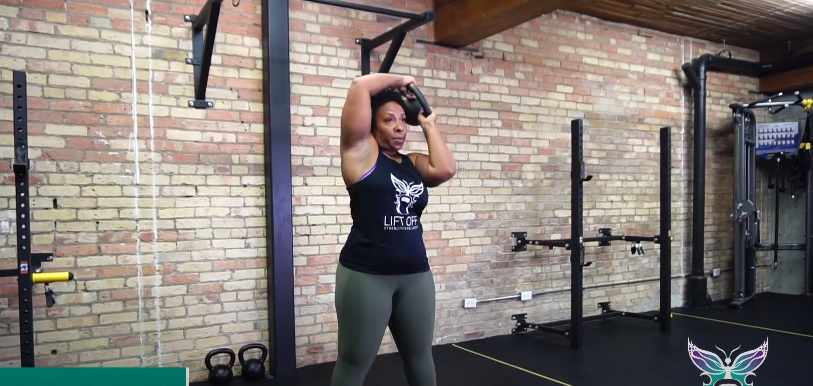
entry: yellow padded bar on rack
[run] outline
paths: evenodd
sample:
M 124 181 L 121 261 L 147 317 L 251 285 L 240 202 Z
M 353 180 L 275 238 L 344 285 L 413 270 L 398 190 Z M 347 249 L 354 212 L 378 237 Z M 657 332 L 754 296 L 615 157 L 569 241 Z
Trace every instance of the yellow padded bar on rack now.
M 74 274 L 66 271 L 60 272 L 54 272 L 32 273 L 32 282 L 36 284 L 37 283 L 44 283 L 61 282 L 70 281 L 74 279 Z

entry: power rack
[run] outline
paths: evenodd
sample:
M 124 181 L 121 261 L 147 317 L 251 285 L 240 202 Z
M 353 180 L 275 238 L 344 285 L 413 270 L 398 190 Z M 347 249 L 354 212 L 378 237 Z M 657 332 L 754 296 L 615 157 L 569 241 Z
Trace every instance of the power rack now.
M 521 333 L 530 330 L 538 330 L 561 335 L 569 339 L 571 349 L 580 349 L 583 344 L 583 322 L 624 316 L 634 318 L 651 320 L 659 324 L 660 332 L 671 333 L 670 307 L 671 303 L 671 229 L 671 130 L 668 126 L 660 129 L 660 234 L 653 236 L 630 236 L 613 235 L 610 228 L 598 229 L 601 236 L 585 238 L 583 226 L 583 184 L 592 179 L 592 175 L 586 174 L 583 153 L 583 122 L 580 118 L 571 121 L 572 164 L 571 179 L 571 238 L 554 240 L 537 240 L 527 239 L 527 232 L 512 232 L 512 251 L 525 251 L 529 245 L 565 248 L 571 251 L 571 319 L 544 323 L 528 323 L 526 313 L 512 315 L 512 320 L 517 321 L 511 333 Z M 658 312 L 653 314 L 637 313 L 616 310 L 611 307 L 610 302 L 600 302 L 598 305 L 601 310 L 601 314 L 584 317 L 583 312 L 583 268 L 593 263 L 585 261 L 584 243 L 597 242 L 599 246 L 610 246 L 612 241 L 623 241 L 632 243 L 631 254 L 644 255 L 642 242 L 651 242 L 661 245 L 660 254 L 660 306 Z
M 27 77 L 25 72 L 13 71 L 13 115 L 14 149 L 13 169 L 15 180 L 15 187 L 17 243 L 17 268 L 0 270 L 0 277 L 17 277 L 19 308 L 21 367 L 35 367 L 33 304 L 33 284 L 44 283 L 45 287 L 46 306 L 50 308 L 55 304 L 54 292 L 49 288 L 49 283 L 74 280 L 73 272 L 43 272 L 42 262 L 53 261 L 53 253 L 31 253 L 30 210 L 29 177 L 30 162 L 28 155 Z

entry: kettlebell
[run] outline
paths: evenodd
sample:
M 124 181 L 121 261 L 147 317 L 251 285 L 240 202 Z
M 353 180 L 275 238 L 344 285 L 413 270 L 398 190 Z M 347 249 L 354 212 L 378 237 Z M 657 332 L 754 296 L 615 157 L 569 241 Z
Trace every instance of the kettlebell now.
M 239 361 L 242 366 L 242 377 L 248 381 L 255 381 L 261 379 L 265 373 L 264 361 L 267 359 L 268 349 L 263 344 L 257 343 L 248 344 L 239 349 L 238 356 Z M 261 349 L 261 357 L 258 359 L 252 359 L 246 360 L 244 356 L 245 352 L 251 349 Z
M 412 126 L 420 126 L 418 115 L 423 108 L 423 116 L 428 117 L 432 112 L 425 98 L 416 85 L 414 83 L 408 85 L 407 88 L 415 97 L 415 99 L 405 98 L 406 106 L 406 122 Z
M 221 386 L 227 385 L 233 380 L 233 372 L 232 368 L 235 362 L 235 353 L 230 348 L 221 348 L 210 351 L 205 358 L 205 365 L 209 372 L 208 378 L 210 383 L 214 385 Z M 215 365 L 213 366 L 211 362 L 212 357 L 221 354 L 228 354 L 230 358 L 228 365 L 222 364 Z

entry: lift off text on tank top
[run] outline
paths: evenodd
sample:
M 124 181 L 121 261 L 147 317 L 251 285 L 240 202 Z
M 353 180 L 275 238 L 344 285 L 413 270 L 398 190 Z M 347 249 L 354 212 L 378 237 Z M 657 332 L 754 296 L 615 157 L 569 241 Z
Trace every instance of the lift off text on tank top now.
M 385 231 L 409 231 L 418 229 L 419 225 L 419 216 L 413 212 L 413 207 L 424 191 L 424 185 L 422 181 L 412 182 L 405 179 L 399 179 L 390 172 L 390 177 L 394 190 L 394 214 L 384 215 L 383 224 Z

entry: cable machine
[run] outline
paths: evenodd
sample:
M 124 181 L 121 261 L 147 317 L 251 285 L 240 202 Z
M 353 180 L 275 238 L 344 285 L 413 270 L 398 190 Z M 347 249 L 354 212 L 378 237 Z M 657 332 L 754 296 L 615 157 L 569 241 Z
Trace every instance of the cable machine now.
M 708 291 L 708 278 L 705 273 L 705 225 L 706 139 L 706 118 L 707 92 L 706 88 L 707 74 L 712 72 L 737 75 L 756 78 L 779 74 L 785 74 L 791 71 L 807 67 L 813 58 L 813 51 L 795 56 L 772 61 L 762 62 L 750 61 L 723 56 L 721 51 L 718 55 L 703 54 L 680 66 L 686 77 L 687 82 L 693 93 L 693 153 L 692 192 L 693 200 L 691 220 L 692 224 L 691 271 L 687 284 L 687 305 L 691 307 L 707 307 L 711 301 Z
M 734 289 L 730 308 L 739 308 L 752 299 L 756 291 L 756 251 L 773 251 L 773 265 L 776 269 L 779 250 L 800 250 L 805 252 L 805 294 L 811 294 L 811 281 L 810 276 L 812 253 L 811 232 L 813 228 L 813 176 L 810 153 L 811 107 L 813 100 L 804 98 L 796 91 L 794 101 L 773 101 L 783 93 L 748 103 L 730 103 L 735 124 L 734 210 L 730 217 L 734 220 Z M 800 243 L 779 244 L 779 195 L 787 190 L 786 181 L 790 184 L 790 192 L 793 196 L 798 185 L 806 190 L 806 201 L 805 240 Z M 767 188 L 774 189 L 774 212 L 773 242 L 763 243 L 760 238 L 761 215 L 756 205 L 756 168 L 758 159 L 771 163 L 772 179 Z M 757 124 L 754 109 L 767 107 L 769 114 L 775 114 L 791 106 L 802 106 L 808 113 L 804 133 L 800 134 L 798 122 L 789 122 Z
M 0 270 L 0 277 L 17 277 L 19 309 L 19 328 L 21 359 L 21 367 L 35 367 L 33 304 L 33 294 L 34 284 L 43 283 L 45 287 L 46 306 L 50 308 L 55 304 L 55 295 L 48 285 L 53 282 L 61 282 L 73 280 L 75 276 L 70 272 L 43 272 L 42 262 L 53 261 L 53 253 L 31 253 L 29 176 L 30 162 L 28 155 L 27 79 L 25 71 L 13 71 L 13 114 L 14 148 L 13 169 L 15 180 L 15 203 L 17 238 L 17 267 L 13 269 Z

